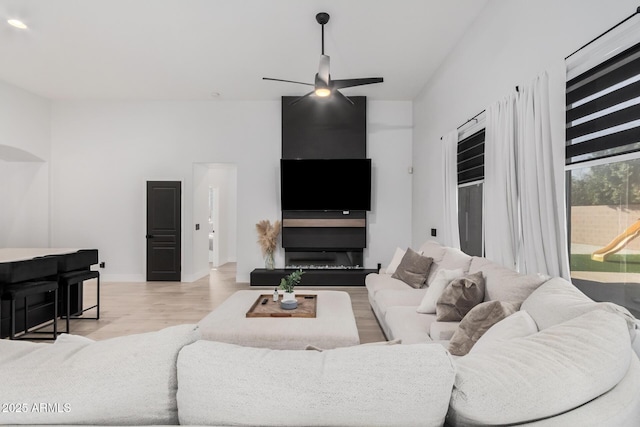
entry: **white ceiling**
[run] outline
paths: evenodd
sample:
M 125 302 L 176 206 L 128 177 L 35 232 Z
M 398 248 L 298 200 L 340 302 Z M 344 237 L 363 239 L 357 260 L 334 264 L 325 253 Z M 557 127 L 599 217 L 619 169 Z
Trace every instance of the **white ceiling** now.
M 324 10 L 332 16 L 325 28 L 325 53 L 331 57 L 331 76 L 335 79 L 383 76 L 385 83 L 343 90 L 346 95 L 365 95 L 374 100 L 410 100 L 414 98 L 484 6 L 488 0 L 24 0 L 0 0 L 0 80 L 52 99 L 143 100 L 212 100 L 212 92 L 219 92 L 219 100 L 277 100 L 281 95 L 301 95 L 309 89 L 305 86 L 261 80 L 264 76 L 312 83 L 317 69 L 321 46 L 321 26 L 315 22 L 315 14 Z M 19 31 L 5 22 L 11 18 L 22 19 L 30 29 Z

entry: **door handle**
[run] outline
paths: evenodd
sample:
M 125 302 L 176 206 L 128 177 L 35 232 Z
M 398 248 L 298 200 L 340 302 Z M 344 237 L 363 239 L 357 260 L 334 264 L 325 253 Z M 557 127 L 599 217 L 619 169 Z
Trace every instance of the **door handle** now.
M 147 239 L 151 239 L 155 237 L 156 236 L 148 234 L 145 236 Z

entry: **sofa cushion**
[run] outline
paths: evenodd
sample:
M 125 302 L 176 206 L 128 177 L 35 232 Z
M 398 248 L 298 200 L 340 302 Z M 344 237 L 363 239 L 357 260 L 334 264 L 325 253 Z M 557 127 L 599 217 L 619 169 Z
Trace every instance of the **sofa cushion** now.
M 407 251 L 402 249 L 398 247 L 397 247 L 391 260 L 387 266 L 385 270 L 385 273 L 391 275 L 395 272 L 406 252 Z
M 322 426 L 442 426 L 445 416 L 455 373 L 452 360 L 443 347 L 434 345 L 359 346 L 318 352 L 251 348 L 216 342 L 200 341 L 182 349 L 178 359 L 178 378 L 180 386 L 177 396 L 181 424 L 206 425 L 253 425 L 270 426 L 293 425 Z
M 384 318 L 384 322 L 387 326 L 388 333 L 386 339 L 401 339 L 404 344 L 410 344 L 430 342 L 430 328 L 432 323 L 436 321 L 436 316 L 433 314 L 423 314 L 415 312 L 415 306 L 393 306 L 387 308 Z
M 518 310 L 520 303 L 513 303 L 498 301 L 489 301 L 478 304 L 474 307 L 465 315 L 451 339 L 449 346 L 449 351 L 454 355 L 462 356 L 468 353 L 474 345 L 483 335 L 487 331 L 495 324 L 514 313 Z
M 414 308 L 420 303 L 427 289 L 415 289 L 405 286 L 404 290 L 385 289 L 378 291 L 375 295 L 375 300 L 380 312 L 384 315 L 389 307 L 396 306 L 410 306 Z
M 455 384 L 451 399 L 448 422 L 453 425 L 489 425 L 522 423 L 553 416 L 578 407 L 605 393 L 618 384 L 628 371 L 632 355 L 625 322 L 618 316 L 601 310 L 597 310 L 523 338 L 516 338 L 505 343 L 495 352 L 470 354 L 456 360 L 457 371 Z
M 395 272 L 392 274 L 392 278 L 398 279 L 406 283 L 413 288 L 421 288 L 426 285 L 427 276 L 432 263 L 433 259 L 429 257 L 423 256 L 414 251 L 410 248 L 408 248 Z
M 549 278 L 543 275 L 524 275 L 495 263 L 485 258 L 473 257 L 470 265 L 469 272 L 474 273 L 482 271 L 485 278 L 486 289 L 485 296 L 485 301 L 496 300 L 505 301 L 522 302 L 536 289 Z
M 475 306 L 483 301 L 485 289 L 483 274 L 479 272 L 474 274 L 470 274 L 451 281 L 444 290 L 437 301 L 436 313 L 438 321 L 459 321 Z
M 408 289 L 408 285 L 400 280 L 392 278 L 391 275 L 384 274 L 370 273 L 365 278 L 365 285 L 369 294 L 373 295 L 382 289 L 389 289 L 404 290 Z
M 52 344 L 59 344 L 77 343 L 86 344 L 95 342 L 95 340 L 83 336 L 66 333 L 61 333 Z
M 445 255 L 446 247 L 441 245 L 438 241 L 427 241 L 419 248 L 418 252 L 425 256 L 433 259 L 434 263 L 439 263 Z
M 431 282 L 430 282 L 425 294 L 422 299 L 417 309 L 417 312 L 422 313 L 436 313 L 436 303 L 442 293 L 448 284 L 454 279 L 463 276 L 463 270 L 459 267 L 458 269 L 450 270 L 440 269 Z
M 433 341 L 447 341 L 446 347 L 448 350 L 448 343 L 459 326 L 460 322 L 444 322 L 434 321 L 430 323 L 429 331 L 429 335 Z
M 505 342 L 515 338 L 525 337 L 538 332 L 537 325 L 531 316 L 526 311 L 521 310 L 505 318 L 494 325 L 482 335 L 468 353 L 488 352 L 492 351 L 496 348 Z
M 535 321 L 540 331 L 549 327 L 571 319 L 593 310 L 604 310 L 618 315 L 626 321 L 632 342 L 635 337 L 635 319 L 627 309 L 616 304 L 607 302 L 594 302 L 571 283 L 561 278 L 553 278 L 545 283 L 533 292 L 523 303 L 521 309 L 527 311 Z
M 442 269 L 451 270 L 462 269 L 465 274 L 469 271 L 470 264 L 472 260 L 472 257 L 459 250 L 454 248 L 446 247 L 442 259 L 438 262 L 434 261 L 428 279 L 428 285 L 434 279 L 436 274 Z
M 640 387 L 640 360 L 632 358 L 629 369 L 622 380 L 612 389 L 586 404 L 569 411 L 550 418 L 526 424 L 527 427 L 563 427 L 567 426 L 592 427 L 614 426 L 619 427 L 637 427 L 640 419 L 640 395 L 638 391 Z
M 195 325 L 179 325 L 155 332 L 120 337 L 94 342 L 66 339 L 54 344 L 39 344 L 23 341 L 0 340 L 0 395 L 3 401 L 28 404 L 28 412 L 8 412 L 0 414 L 0 421 L 4 424 L 80 424 L 127 425 L 176 424 L 178 420 L 176 397 L 177 385 L 176 361 L 180 348 L 199 339 Z M 41 403 L 57 404 L 57 411 L 32 411 L 32 405 Z
M 397 345 L 402 344 L 402 340 L 400 339 L 395 339 L 397 340 L 385 341 L 379 341 L 360 344 L 357 346 L 378 346 Z M 319 352 L 331 350 L 332 349 L 328 349 L 319 347 L 312 345 L 307 345 L 305 349 L 305 350 L 312 351 L 319 351 Z

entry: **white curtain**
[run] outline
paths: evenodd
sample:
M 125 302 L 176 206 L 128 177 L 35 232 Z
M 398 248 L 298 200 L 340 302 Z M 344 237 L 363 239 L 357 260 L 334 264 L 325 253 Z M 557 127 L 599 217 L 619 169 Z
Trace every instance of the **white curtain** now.
M 554 276 L 564 276 L 563 260 L 566 250 L 563 237 L 566 229 L 564 218 L 564 192 L 556 186 L 557 174 L 564 172 L 554 167 L 553 144 L 551 134 L 549 91 L 549 79 L 547 73 L 543 73 L 530 84 L 521 88 L 517 105 L 517 128 L 516 147 L 518 170 L 518 191 L 520 199 L 522 243 L 518 256 L 518 262 L 521 272 L 528 273 L 542 272 Z
M 506 266 L 510 266 L 525 274 L 542 273 L 554 276 L 568 277 L 568 263 L 565 246 L 564 191 L 555 184 L 563 181 L 556 175 L 564 173 L 553 159 L 553 145 L 562 141 L 552 141 L 550 120 L 549 81 L 547 73 L 543 73 L 528 85 L 487 109 L 485 148 L 485 246 L 487 258 Z
M 446 134 L 443 138 L 442 151 L 443 149 L 444 189 L 443 211 L 444 225 L 442 240 L 443 245 L 460 249 L 460 242 L 458 220 L 458 189 L 457 166 L 457 154 L 458 134 L 457 129 Z
M 492 105 L 487 109 L 486 120 L 485 149 L 485 170 L 484 193 L 485 219 L 485 256 L 489 259 L 502 265 L 513 268 L 517 268 L 517 256 L 519 248 L 519 219 L 515 147 L 514 142 L 516 134 L 515 122 L 516 112 L 516 92 L 505 99 Z

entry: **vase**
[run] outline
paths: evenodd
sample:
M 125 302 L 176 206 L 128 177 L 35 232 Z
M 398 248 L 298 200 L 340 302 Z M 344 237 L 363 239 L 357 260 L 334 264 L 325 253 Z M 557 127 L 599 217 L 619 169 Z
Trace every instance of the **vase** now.
M 267 252 L 265 256 L 265 268 L 268 270 L 274 270 L 275 268 L 275 264 L 273 252 Z
M 296 300 L 294 291 L 290 292 L 284 292 L 282 301 L 294 301 Z

